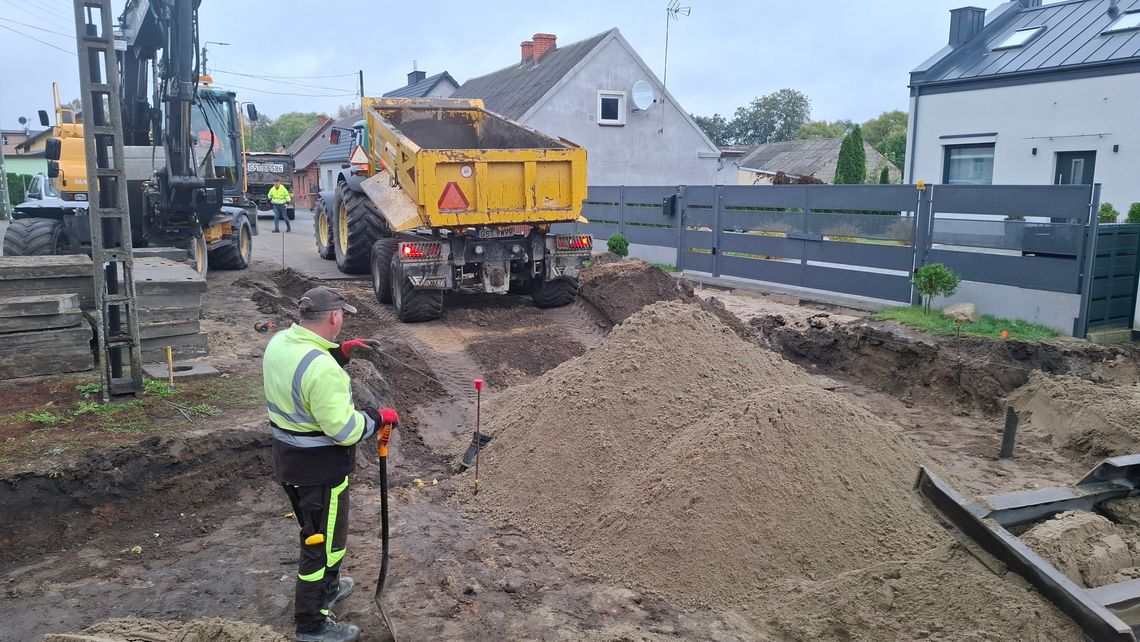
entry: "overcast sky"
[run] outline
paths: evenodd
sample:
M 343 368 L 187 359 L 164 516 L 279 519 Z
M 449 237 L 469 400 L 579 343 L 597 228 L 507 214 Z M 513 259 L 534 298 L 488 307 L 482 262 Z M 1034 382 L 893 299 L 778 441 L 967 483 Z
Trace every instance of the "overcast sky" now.
M 375 96 L 404 84 L 414 61 L 430 75 L 446 69 L 460 82 L 519 61 L 519 43 L 538 31 L 557 34 L 559 44 L 568 44 L 617 26 L 659 78 L 663 75 L 667 0 L 482 1 L 365 2 L 342 0 L 201 0 L 201 40 L 227 42 L 229 46 L 209 45 L 209 63 L 217 79 L 272 117 L 291 110 L 334 112 L 339 105 L 352 103 L 357 84 L 355 71 L 363 68 L 366 94 Z M 946 43 L 950 8 L 972 4 L 963 0 L 805 0 L 797 3 L 771 0 L 681 0 L 692 12 L 670 24 L 667 88 L 687 111 L 702 115 L 727 114 L 757 96 L 786 87 L 802 91 L 811 98 L 813 120 L 849 118 L 860 122 L 889 109 L 907 109 L 907 73 Z M 60 81 L 64 100 L 78 97 L 76 57 L 27 37 L 75 52 L 69 0 L 0 0 L 0 127 L 13 129 L 22 114 L 34 123 L 36 109 L 51 109 L 51 80 Z M 999 1 L 985 0 L 973 3 L 992 10 Z M 126 0 L 114 0 L 115 14 L 119 13 Z

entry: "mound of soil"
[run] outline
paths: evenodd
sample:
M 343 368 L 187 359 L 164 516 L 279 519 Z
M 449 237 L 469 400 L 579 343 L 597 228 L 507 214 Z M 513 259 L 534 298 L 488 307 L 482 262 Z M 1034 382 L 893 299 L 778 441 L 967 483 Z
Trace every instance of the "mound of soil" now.
M 908 441 L 865 410 L 813 384 L 808 374 L 769 351 L 742 340 L 713 316 L 694 305 L 660 301 L 627 318 L 599 346 L 553 370 L 531 384 L 509 389 L 496 401 L 486 425 L 495 440 L 484 456 L 479 503 L 526 531 L 546 538 L 582 560 L 593 571 L 658 591 L 680 601 L 726 607 L 745 604 L 774 579 L 789 576 L 822 579 L 890 557 L 916 554 L 943 540 L 940 530 L 909 495 L 913 474 L 923 459 Z
M 580 296 L 594 306 L 601 315 L 611 324 L 620 323 L 645 306 L 661 301 L 692 301 L 694 297 L 692 290 L 687 284 L 672 277 L 659 268 L 638 259 L 622 261 L 604 260 L 604 254 L 602 259 L 595 257 L 590 265 L 580 275 Z
M 1140 533 L 1136 527 L 1121 526 L 1096 513 L 1084 511 L 1067 511 L 1034 526 L 1020 536 L 1024 542 L 1074 582 L 1087 588 L 1093 588 L 1140 577 Z
M 958 545 L 946 545 L 917 558 L 882 563 L 817 583 L 791 581 L 776 585 L 763 616 L 774 639 L 802 642 L 837 639 L 845 642 L 879 642 L 889 640 L 928 640 L 946 642 L 975 642 L 1004 640 L 1028 642 L 1077 642 L 1085 639 L 1078 627 L 1013 573 L 999 578 Z
M 265 626 L 250 623 L 214 618 L 186 622 L 145 620 L 132 618 L 111 620 L 93 625 L 80 633 L 50 634 L 43 637 L 41 642 L 161 642 L 287 642 L 288 638 Z
M 1076 377 L 1066 376 L 1053 376 L 1038 372 L 1031 375 L 1027 383 L 1009 396 L 1009 403 L 1018 411 L 1022 424 L 1026 428 L 1051 437 L 1056 445 L 1101 457 L 1136 453 L 1140 442 L 1140 387 L 1100 385 Z

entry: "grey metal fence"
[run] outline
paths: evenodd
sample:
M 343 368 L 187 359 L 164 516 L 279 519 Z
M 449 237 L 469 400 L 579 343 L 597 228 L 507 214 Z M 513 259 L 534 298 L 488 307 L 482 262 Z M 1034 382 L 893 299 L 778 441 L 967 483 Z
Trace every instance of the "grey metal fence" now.
M 1099 187 L 1083 185 L 1049 186 L 995 186 L 825 185 L 751 186 L 727 185 L 719 186 L 591 186 L 583 215 L 590 223 L 559 225 L 556 229 L 589 232 L 599 245 L 618 232 L 632 243 L 675 251 L 675 263 L 680 270 L 761 281 L 908 303 L 919 302 L 909 279 L 915 269 L 930 262 L 943 262 L 969 281 L 1085 296 L 1073 334 L 1083 336 L 1086 328 L 1092 256 L 1096 235 L 1096 211 Z

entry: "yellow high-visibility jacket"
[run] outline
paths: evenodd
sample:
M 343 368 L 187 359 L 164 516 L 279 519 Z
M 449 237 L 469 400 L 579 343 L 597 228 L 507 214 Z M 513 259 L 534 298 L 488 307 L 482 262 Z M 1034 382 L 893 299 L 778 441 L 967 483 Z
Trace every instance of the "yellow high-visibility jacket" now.
M 268 192 L 268 196 L 271 203 L 276 205 L 289 203 L 292 199 L 288 189 L 283 185 L 271 187 Z
M 376 426 L 373 420 L 353 407 L 350 378 L 330 351 L 339 349 L 338 345 L 295 323 L 291 328 L 277 334 L 266 347 L 263 362 L 264 389 L 273 439 L 275 473 L 279 481 L 295 485 L 323 484 L 341 480 L 353 469 L 355 444 L 375 433 Z

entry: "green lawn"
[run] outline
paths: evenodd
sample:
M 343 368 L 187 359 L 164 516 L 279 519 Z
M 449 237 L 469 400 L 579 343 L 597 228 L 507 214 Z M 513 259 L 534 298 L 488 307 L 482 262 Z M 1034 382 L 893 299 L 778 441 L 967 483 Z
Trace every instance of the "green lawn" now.
M 676 272 L 677 270 L 676 266 L 672 264 L 666 263 L 652 263 L 652 265 L 661 269 L 666 272 Z
M 1058 336 L 1060 333 L 1049 327 L 1024 321 L 999 318 L 984 314 L 978 322 L 962 324 L 960 333 L 967 335 L 1000 338 L 1002 330 L 1006 330 L 1012 339 L 1033 340 L 1043 340 Z M 939 336 L 954 336 L 959 331 L 954 321 L 942 315 L 940 310 L 932 310 L 927 316 L 921 307 L 908 307 L 887 308 L 872 315 L 873 319 L 895 321 L 906 325 L 925 330 Z

